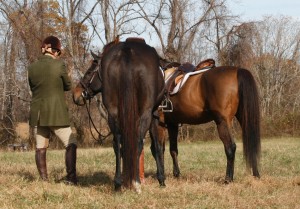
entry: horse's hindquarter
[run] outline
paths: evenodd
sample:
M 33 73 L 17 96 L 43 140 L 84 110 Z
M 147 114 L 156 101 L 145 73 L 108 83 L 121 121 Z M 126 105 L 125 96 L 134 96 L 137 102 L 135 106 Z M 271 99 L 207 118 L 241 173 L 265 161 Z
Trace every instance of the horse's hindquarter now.
M 124 94 L 119 94 L 120 91 L 125 92 L 124 86 L 119 86 L 125 78 L 134 84 L 134 89 L 128 89 L 131 93 L 137 95 L 138 101 L 137 99 L 139 114 L 140 116 L 146 110 L 153 109 L 153 107 L 159 105 L 162 98 L 164 85 L 163 76 L 159 68 L 159 61 L 155 50 L 146 45 L 141 47 L 140 44 L 134 43 L 122 43 L 110 50 L 102 60 L 103 94 L 103 101 L 106 108 L 111 108 L 113 113 L 117 114 L 117 109 L 115 108 L 120 99 L 115 95 L 124 96 Z
M 236 114 L 239 102 L 238 98 L 238 83 L 237 74 L 238 68 L 232 67 L 228 67 L 220 66 L 222 67 L 217 67 L 211 70 L 204 73 L 203 78 L 203 83 L 202 88 L 205 88 L 205 99 L 207 102 L 207 109 L 214 113 L 215 117 L 220 117 L 225 118 L 230 122 Z

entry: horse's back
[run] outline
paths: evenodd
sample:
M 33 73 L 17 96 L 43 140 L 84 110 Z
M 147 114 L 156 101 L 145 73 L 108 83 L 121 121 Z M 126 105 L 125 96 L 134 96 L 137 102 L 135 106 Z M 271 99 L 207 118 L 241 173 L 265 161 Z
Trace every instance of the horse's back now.
M 238 80 L 237 76 L 238 68 L 234 67 L 220 66 L 207 71 L 203 73 L 202 83 L 203 81 L 205 85 L 201 87 L 206 88 L 207 88 L 206 92 L 210 92 L 212 94 L 217 94 L 216 96 L 221 96 L 219 95 L 220 93 L 224 94 L 227 91 L 231 92 L 236 89 L 237 89 L 238 85 Z M 223 87 L 226 86 L 226 88 Z
M 171 121 L 175 121 L 179 123 L 196 124 L 206 123 L 219 117 L 230 118 L 234 117 L 238 106 L 238 80 L 237 76 L 238 68 L 222 66 L 221 67 L 217 67 L 200 74 L 191 76 L 186 83 L 178 93 L 171 97 L 174 107 L 174 112 L 169 114 L 167 112 L 165 117 Z

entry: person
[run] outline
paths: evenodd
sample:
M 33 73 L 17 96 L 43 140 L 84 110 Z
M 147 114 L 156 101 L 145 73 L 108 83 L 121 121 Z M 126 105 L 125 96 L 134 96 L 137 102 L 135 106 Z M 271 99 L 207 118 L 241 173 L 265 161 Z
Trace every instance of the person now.
M 46 154 L 49 143 L 49 138 L 51 133 L 56 135 L 63 143 L 65 147 L 65 162 L 67 175 L 66 176 L 65 182 L 69 184 L 77 184 L 76 165 L 77 151 L 77 143 L 76 139 L 73 135 L 70 125 L 70 120 L 64 92 L 71 90 L 71 81 L 67 71 L 66 66 L 63 61 L 59 59 L 61 52 L 61 42 L 56 36 L 48 36 L 42 43 L 41 50 L 42 54 L 38 59 L 28 67 L 28 76 L 29 84 L 32 94 L 32 98 L 30 106 L 30 116 L 29 123 L 31 127 L 33 127 L 36 144 L 36 150 L 35 157 L 37 169 L 42 180 L 48 181 L 47 167 L 46 162 Z
M 145 180 L 144 167 L 144 148 L 143 148 L 140 156 L 139 163 L 139 174 L 140 180 L 142 184 L 145 184 Z

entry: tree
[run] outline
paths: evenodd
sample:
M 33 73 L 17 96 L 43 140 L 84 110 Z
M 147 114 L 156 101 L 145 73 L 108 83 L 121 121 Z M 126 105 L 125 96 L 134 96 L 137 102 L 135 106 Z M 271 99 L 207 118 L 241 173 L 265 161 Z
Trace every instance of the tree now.
M 165 0 L 155 1 L 155 3 L 151 4 L 146 1 L 140 1 L 136 1 L 140 9 L 139 13 L 144 19 L 153 29 L 159 41 L 162 52 L 165 56 L 167 58 L 171 60 L 180 62 L 184 60 L 195 61 L 200 61 L 196 58 L 188 55 L 193 54 L 193 49 L 197 48 L 201 48 L 201 42 L 197 41 L 196 47 L 192 47 L 195 45 L 195 39 L 202 36 L 206 31 L 206 27 L 213 24 L 214 21 L 227 17 L 227 13 L 222 13 L 218 12 L 226 10 L 226 0 L 215 0 L 211 1 L 203 0 L 199 1 L 177 0 Z
M 65 31 L 70 31 L 77 42 L 70 43 L 77 47 L 76 53 L 70 53 L 73 48 L 68 46 L 64 50 L 64 57 L 71 57 L 67 54 L 72 54 L 72 57 L 77 63 L 83 60 L 77 58 L 86 57 L 81 54 L 86 54 L 85 43 L 85 36 L 87 29 L 83 23 L 70 21 L 70 29 L 66 27 L 67 17 L 60 15 L 62 10 L 58 1 L 44 1 L 42 0 L 30 2 L 26 0 L 15 0 L 9 2 L 2 0 L 0 2 L 0 10 L 9 31 L 3 37 L 5 49 L 3 55 L 3 71 L 1 79 L 5 81 L 2 89 L 4 90 L 2 95 L 1 102 L 2 111 L 1 113 L 3 128 L 7 130 L 14 130 L 15 122 L 24 121 L 28 121 L 29 100 L 26 98 L 30 98 L 27 80 L 27 68 L 28 64 L 35 60 L 40 54 L 40 47 L 43 39 L 50 34 L 58 36 L 64 44 L 68 40 Z M 17 136 L 11 131 L 10 131 L 8 137 L 4 137 L 6 141 L 11 141 Z M 82 62 L 80 66 L 86 66 Z

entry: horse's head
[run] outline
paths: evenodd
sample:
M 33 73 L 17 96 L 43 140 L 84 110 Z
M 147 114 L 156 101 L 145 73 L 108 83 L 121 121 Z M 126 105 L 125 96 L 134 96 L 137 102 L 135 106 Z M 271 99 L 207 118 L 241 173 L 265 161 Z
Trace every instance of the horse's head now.
M 91 53 L 93 57 L 93 61 L 91 65 L 75 88 L 74 87 L 73 94 L 73 100 L 76 105 L 83 105 L 87 102 L 85 101 L 88 100 L 94 97 L 97 93 L 101 92 L 102 88 L 102 83 L 100 75 L 100 71 L 101 65 L 100 66 L 101 60 L 102 55 L 98 56 L 92 52 Z

